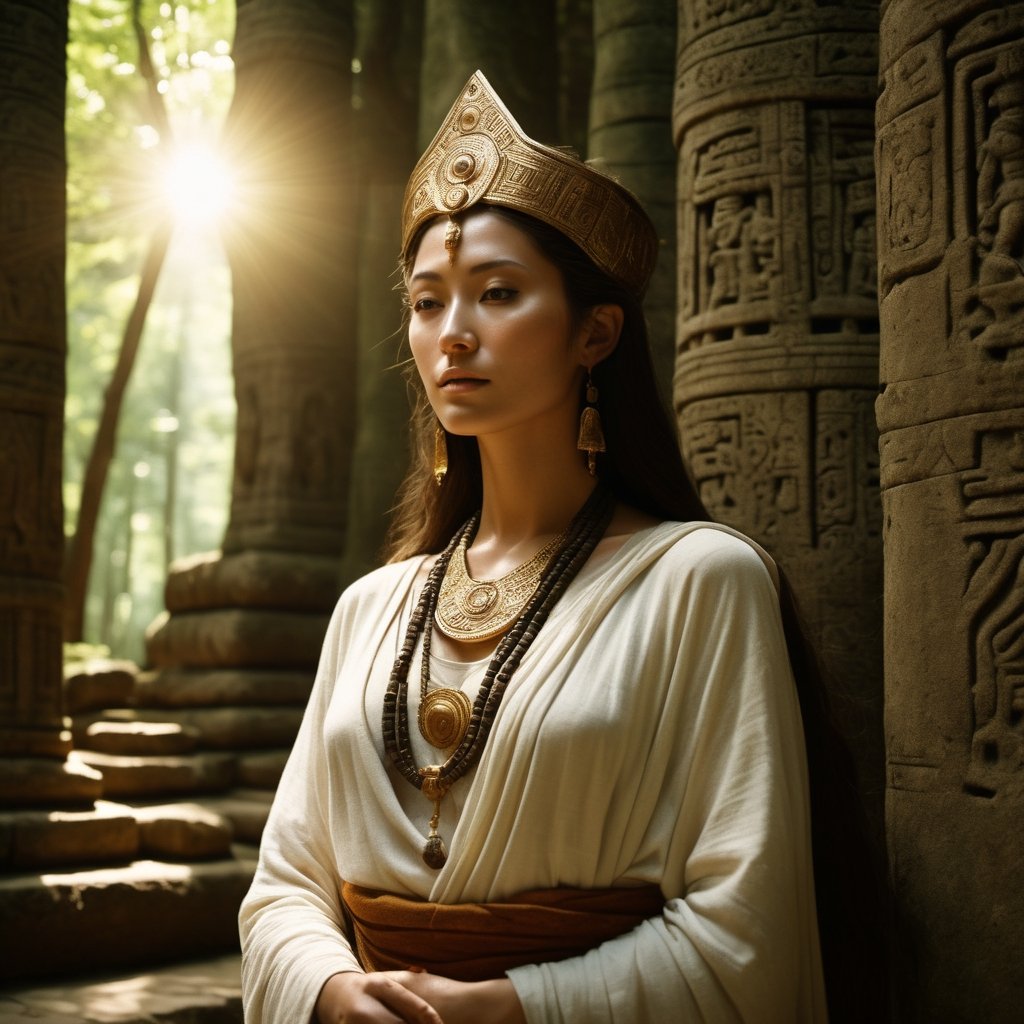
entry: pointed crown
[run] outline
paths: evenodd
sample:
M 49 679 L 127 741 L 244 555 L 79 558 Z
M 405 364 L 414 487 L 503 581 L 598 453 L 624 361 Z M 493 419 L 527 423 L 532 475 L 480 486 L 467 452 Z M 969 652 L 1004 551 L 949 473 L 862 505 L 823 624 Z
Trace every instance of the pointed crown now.
M 642 298 L 653 270 L 658 242 L 655 228 L 635 196 L 613 178 L 569 154 L 534 141 L 525 134 L 479 70 L 472 75 L 412 173 L 405 191 L 402 218 L 402 254 L 406 257 L 421 225 L 439 215 L 454 216 L 478 203 L 511 208 L 546 222 L 579 246 L 601 269 Z

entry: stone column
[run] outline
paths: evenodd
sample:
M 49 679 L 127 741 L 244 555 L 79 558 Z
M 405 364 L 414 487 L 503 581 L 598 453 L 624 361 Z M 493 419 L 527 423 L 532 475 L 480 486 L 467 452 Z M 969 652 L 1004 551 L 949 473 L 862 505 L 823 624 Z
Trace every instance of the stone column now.
M 99 775 L 65 762 L 71 736 L 63 727 L 61 702 L 63 509 L 61 491 L 65 347 L 64 264 L 65 249 L 64 58 L 67 19 L 66 4 L 56 0 L 40 3 L 4 1 L 0 21 L 0 804 L 89 802 L 99 794 Z
M 506 0 L 500 3 L 481 3 L 477 0 L 425 0 L 419 129 L 419 150 L 426 149 L 471 73 L 480 68 L 525 131 L 540 142 L 557 143 L 559 113 L 556 12 L 556 2 L 538 3 L 534 0 Z
M 779 560 L 791 580 L 826 678 L 835 716 L 857 759 L 863 799 L 877 834 L 881 835 L 881 553 L 877 442 L 873 411 L 878 369 L 873 122 L 877 67 L 877 12 L 870 0 L 825 5 L 811 0 L 685 0 L 679 5 L 679 55 L 674 115 L 679 177 L 678 319 L 675 397 L 684 455 L 711 516 L 756 538 Z
M 911 1022 L 1017 1021 L 1024 984 L 1024 888 L 1020 883 L 1024 805 L 1024 42 L 1024 3 L 993 0 L 892 0 L 883 6 L 877 149 L 882 391 L 877 403 L 885 525 L 887 828 L 892 876 L 902 932 L 899 937 L 901 1020 Z
M 341 576 L 346 585 L 379 565 L 391 509 L 408 466 L 409 398 L 403 361 L 407 354 L 402 295 L 395 269 L 401 244 L 400 215 L 405 183 L 417 159 L 416 136 L 420 52 L 423 28 L 420 6 L 377 0 L 360 8 L 357 25 L 358 95 L 355 118 L 359 134 L 361 174 L 357 337 L 358 353 L 355 439 L 348 502 L 348 525 Z
M 196 712 L 204 746 L 256 751 L 239 759 L 240 783 L 273 787 L 305 701 L 330 610 L 338 596 L 339 565 L 345 533 L 355 390 L 354 298 L 356 277 L 355 204 L 358 179 L 350 120 L 353 5 L 299 0 L 243 0 L 238 5 L 235 47 L 236 89 L 224 136 L 240 178 L 237 206 L 225 240 L 233 277 L 232 347 L 238 415 L 230 519 L 222 551 L 177 565 L 167 581 L 167 614 L 150 628 L 146 654 L 157 675 L 143 679 L 139 697 L 151 708 Z
M 595 67 L 591 109 L 588 157 L 596 160 L 636 194 L 655 223 L 661 245 L 645 305 L 655 369 L 666 404 L 670 403 L 675 353 L 676 264 L 676 213 L 675 194 L 676 158 L 671 129 L 672 92 L 675 75 L 676 0 L 594 0 Z

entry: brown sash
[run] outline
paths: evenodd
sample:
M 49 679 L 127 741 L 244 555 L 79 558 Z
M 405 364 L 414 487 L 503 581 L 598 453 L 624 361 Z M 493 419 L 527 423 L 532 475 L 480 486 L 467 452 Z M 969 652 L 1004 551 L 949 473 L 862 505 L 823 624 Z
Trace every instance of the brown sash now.
M 657 885 L 597 890 L 561 888 L 524 892 L 506 901 L 444 905 L 365 888 L 345 882 L 341 893 L 360 962 L 367 971 L 421 968 L 455 980 L 474 981 L 501 977 L 507 969 L 525 964 L 556 961 L 579 955 L 607 940 L 630 931 L 646 918 L 660 915 L 665 901 Z

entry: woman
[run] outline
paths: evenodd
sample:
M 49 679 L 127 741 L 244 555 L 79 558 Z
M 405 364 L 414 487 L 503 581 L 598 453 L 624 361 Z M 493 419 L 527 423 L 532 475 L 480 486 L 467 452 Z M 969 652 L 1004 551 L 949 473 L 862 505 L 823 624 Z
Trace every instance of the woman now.
M 655 256 L 654 230 L 631 194 L 590 167 L 528 139 L 478 72 L 469 82 L 412 175 L 403 212 L 403 264 L 410 311 L 409 340 L 426 403 L 419 412 L 420 460 L 406 484 L 388 564 L 348 589 L 332 617 L 311 702 L 264 833 L 259 870 L 241 912 L 247 1021 L 256 1022 L 513 1022 L 817 1021 L 825 1018 L 815 914 L 801 726 L 780 618 L 775 566 L 762 550 L 733 532 L 707 523 L 685 477 L 671 427 L 658 405 L 640 305 Z

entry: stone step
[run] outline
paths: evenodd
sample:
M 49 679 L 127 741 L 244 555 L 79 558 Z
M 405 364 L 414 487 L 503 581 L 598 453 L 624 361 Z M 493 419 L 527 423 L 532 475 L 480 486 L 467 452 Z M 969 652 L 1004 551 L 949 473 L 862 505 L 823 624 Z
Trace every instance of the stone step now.
M 105 707 L 132 704 L 132 696 L 138 669 L 134 663 L 129 661 L 107 659 L 91 659 L 84 662 L 71 663 L 65 667 L 63 684 L 64 712 L 70 714 Z
M 305 707 L 315 675 L 307 670 L 296 671 L 255 669 L 222 669 L 200 670 L 172 669 L 141 673 L 135 683 L 133 706 L 140 708 L 195 708 L 211 706 L 286 705 Z M 120 702 L 110 701 L 104 707 L 115 707 Z
M 186 612 L 173 615 L 161 614 L 147 630 L 146 641 L 147 663 L 158 669 L 179 667 L 196 668 L 265 667 L 312 670 L 315 666 L 329 619 L 329 614 L 275 611 L 246 608 L 229 608 L 200 612 Z
M 79 811 L 49 811 L 33 810 L 11 811 L 0 814 L 0 870 L 8 871 L 71 865 L 124 863 L 136 859 L 140 852 L 140 829 L 135 816 L 130 809 L 101 803 L 95 809 Z
M 0 992 L 0 1024 L 23 1024 L 30 1019 L 39 1024 L 210 1024 L 242 1024 L 240 956 L 235 952 L 212 959 L 172 964 L 141 973 L 114 973 L 68 978 Z
M 248 843 L 258 847 L 274 796 L 273 791 L 240 788 L 232 790 L 223 796 L 202 797 L 197 802 L 231 821 L 236 842 Z
M 127 755 L 172 756 L 193 753 L 199 745 L 201 735 L 197 729 L 177 723 L 165 722 L 122 722 L 100 721 L 88 725 L 82 746 L 86 749 L 108 754 Z
M 180 958 L 185 950 L 195 958 L 238 950 L 237 911 L 255 870 L 254 859 L 234 857 L 214 861 L 182 863 L 142 860 L 123 866 L 92 870 L 0 876 L 0 935 L 17 937 L 17 941 L 4 941 L 4 956 L 0 958 L 0 984 L 16 982 L 22 989 L 28 979 L 115 970 L 168 963 Z
M 256 789 L 275 790 L 278 784 L 290 751 L 289 747 L 265 751 L 252 751 L 240 752 L 237 757 L 237 781 L 239 785 Z
M 157 859 L 194 860 L 226 857 L 230 855 L 235 832 L 232 822 L 224 815 L 198 802 L 180 802 L 131 808 L 139 827 L 141 854 Z
M 113 755 L 92 751 L 82 750 L 74 752 L 86 765 L 100 772 L 103 779 L 103 796 L 108 799 L 120 797 L 149 797 L 166 794 L 191 794 L 229 790 L 235 781 L 236 765 L 234 755 L 205 753 L 183 756 L 154 757 Z
M 339 566 L 337 557 L 277 551 L 251 550 L 232 554 L 218 551 L 193 555 L 175 562 L 170 568 L 165 589 L 165 607 L 173 614 L 187 611 L 236 607 L 259 607 L 292 610 L 306 609 L 330 612 L 339 594 Z
M 36 808 L 43 807 L 67 808 L 74 807 L 91 807 L 103 794 L 103 781 L 100 773 L 86 764 L 72 751 L 65 760 L 38 758 L 0 757 L 0 806 Z
M 88 749 L 88 728 L 98 722 L 117 722 L 121 723 L 152 722 L 176 724 L 184 729 L 198 731 L 201 747 L 213 750 L 238 750 L 262 748 L 290 747 L 297 733 L 304 709 L 292 707 L 217 707 L 213 708 L 180 709 L 118 708 L 73 717 L 73 736 L 76 747 Z

